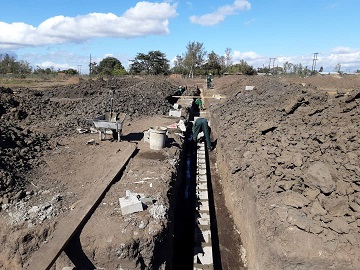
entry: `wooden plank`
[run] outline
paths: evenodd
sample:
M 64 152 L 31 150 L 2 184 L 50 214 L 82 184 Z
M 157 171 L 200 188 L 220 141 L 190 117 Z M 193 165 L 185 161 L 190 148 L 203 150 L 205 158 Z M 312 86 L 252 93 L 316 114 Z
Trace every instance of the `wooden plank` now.
M 98 181 L 95 182 L 93 187 L 89 188 L 89 193 L 77 203 L 76 208 L 69 213 L 68 216 L 61 220 L 58 224 L 53 234 L 32 256 L 28 263 L 28 267 L 25 269 L 32 270 L 49 270 L 56 260 L 80 227 L 82 226 L 84 221 L 91 215 L 101 201 L 108 188 L 118 176 L 136 149 L 137 148 L 135 144 L 129 144 L 125 150 L 121 151 L 105 162 L 109 168 L 108 173 Z
M 216 95 L 212 96 L 173 96 L 171 97 L 178 98 L 202 98 L 215 99 L 219 99 L 226 98 L 226 96 L 219 95 Z

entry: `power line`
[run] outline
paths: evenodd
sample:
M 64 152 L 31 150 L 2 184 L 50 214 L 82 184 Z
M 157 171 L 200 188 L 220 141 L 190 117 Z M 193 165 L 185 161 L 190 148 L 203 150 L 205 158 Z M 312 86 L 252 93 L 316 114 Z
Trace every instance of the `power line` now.
M 272 68 L 274 72 L 274 63 L 276 59 L 277 58 L 269 58 L 269 72 L 271 69 L 271 61 L 272 63 Z

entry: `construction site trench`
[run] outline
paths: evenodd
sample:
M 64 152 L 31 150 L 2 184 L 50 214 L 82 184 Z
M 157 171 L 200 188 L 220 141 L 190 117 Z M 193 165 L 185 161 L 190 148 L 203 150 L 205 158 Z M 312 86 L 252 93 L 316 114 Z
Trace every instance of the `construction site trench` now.
M 188 79 L 173 77 L 125 77 L 114 79 L 85 80 L 80 78 L 58 81 L 50 86 L 26 85 L 0 86 L 1 147 L 0 180 L 0 269 L 313 269 L 358 269 L 360 254 L 360 163 L 359 76 L 314 76 L 306 78 L 233 75 L 214 78 L 212 89 L 206 89 L 206 78 Z M 191 140 L 191 130 L 182 131 L 178 107 L 184 119 L 191 121 L 200 116 L 209 120 L 214 151 L 208 152 L 203 141 L 195 145 Z M 117 132 L 104 133 L 101 137 L 94 130 L 95 120 L 107 110 L 126 114 L 121 127 L 121 141 L 117 140 Z M 150 138 L 155 127 L 167 128 L 165 145 L 160 149 L 152 149 Z M 198 94 L 205 105 L 202 110 L 194 110 Z M 178 93 L 179 84 L 186 90 Z

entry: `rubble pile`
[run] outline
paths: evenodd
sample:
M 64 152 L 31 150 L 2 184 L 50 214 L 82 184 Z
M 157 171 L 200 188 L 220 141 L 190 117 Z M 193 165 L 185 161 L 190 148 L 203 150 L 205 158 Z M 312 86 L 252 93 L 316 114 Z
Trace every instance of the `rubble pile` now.
M 21 127 L 17 122 L 26 117 L 26 113 L 22 110 L 18 109 L 20 104 L 18 100 L 14 97 L 11 89 L 0 87 L 0 115 L 1 119 L 0 132 L 0 149 L 1 153 L 0 166 L 0 196 L 14 191 L 19 192 L 24 186 L 25 174 L 29 172 L 27 171 L 38 164 L 41 151 L 50 146 L 47 144 L 48 139 L 46 135 L 33 132 L 28 128 Z M 0 203 L 7 203 L 11 200 L 6 196 L 3 197 Z M 21 190 L 15 198 L 16 199 L 21 199 L 22 194 Z
M 271 269 L 281 269 L 296 267 L 293 269 L 323 269 L 327 268 L 348 269 L 355 265 L 359 265 L 360 251 L 360 140 L 360 102 L 355 91 L 347 95 L 341 94 L 332 95 L 301 84 L 284 83 L 277 79 L 264 78 L 254 83 L 253 78 L 247 79 L 243 77 L 229 86 L 233 94 L 225 103 L 211 107 L 213 125 L 219 133 L 220 158 L 227 169 L 229 177 L 224 185 L 237 192 L 231 196 L 239 199 L 232 201 L 234 214 L 239 214 L 243 221 L 237 221 L 240 228 L 248 230 L 244 236 L 244 241 L 252 223 L 257 229 L 255 238 L 249 237 L 255 246 L 267 246 L 268 256 L 257 254 L 263 267 Z M 245 92 L 244 85 L 255 85 L 255 90 Z M 246 207 L 251 204 L 255 205 L 253 214 Z

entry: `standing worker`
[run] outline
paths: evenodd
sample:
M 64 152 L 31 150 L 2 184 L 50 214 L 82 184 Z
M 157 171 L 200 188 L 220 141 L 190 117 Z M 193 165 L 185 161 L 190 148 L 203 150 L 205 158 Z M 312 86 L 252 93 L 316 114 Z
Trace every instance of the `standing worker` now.
M 203 118 L 197 118 L 194 124 L 192 129 L 193 133 L 193 141 L 196 142 L 197 142 L 197 140 L 198 134 L 202 131 L 204 134 L 207 148 L 210 152 L 212 150 L 210 136 L 210 127 L 209 127 L 207 119 Z
M 212 85 L 212 74 L 210 73 L 207 77 L 207 89 L 210 89 Z

